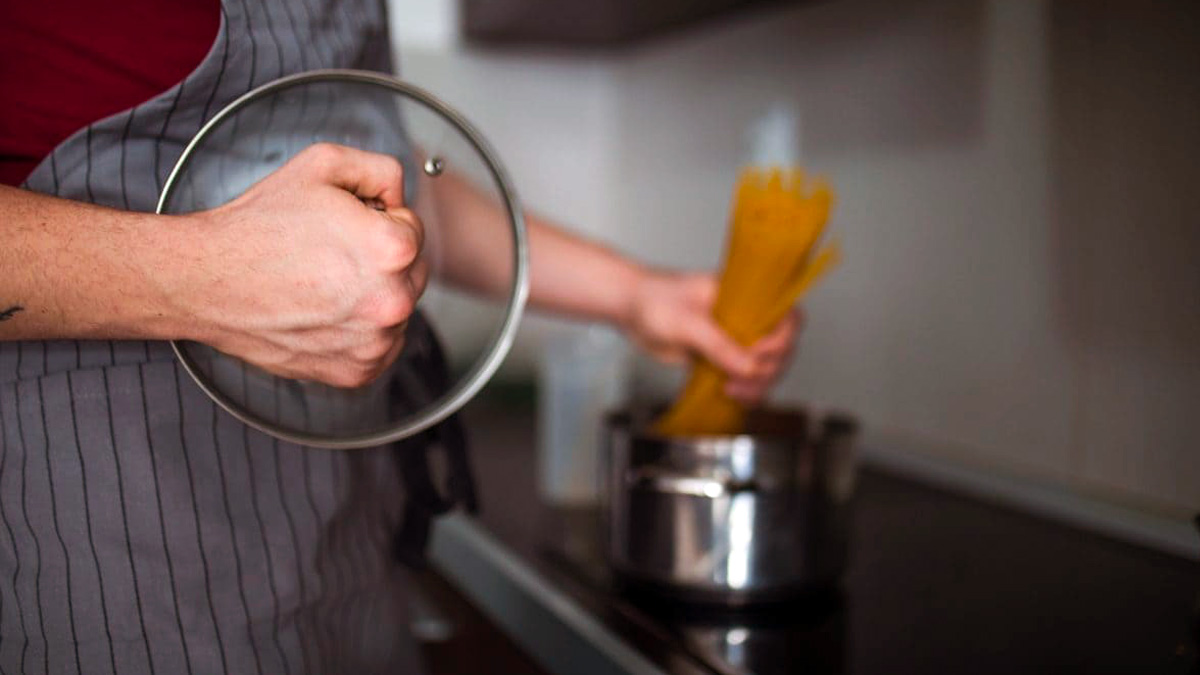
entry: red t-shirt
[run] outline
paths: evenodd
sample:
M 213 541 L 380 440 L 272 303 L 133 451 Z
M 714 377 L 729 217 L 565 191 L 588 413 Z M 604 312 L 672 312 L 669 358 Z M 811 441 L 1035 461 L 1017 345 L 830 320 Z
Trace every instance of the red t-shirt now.
M 220 21 L 220 0 L 49 0 L 45 2 L 6 0 L 0 3 L 0 183 L 18 185 L 55 146 L 76 131 L 97 120 L 135 106 L 171 88 L 199 65 L 215 41 Z

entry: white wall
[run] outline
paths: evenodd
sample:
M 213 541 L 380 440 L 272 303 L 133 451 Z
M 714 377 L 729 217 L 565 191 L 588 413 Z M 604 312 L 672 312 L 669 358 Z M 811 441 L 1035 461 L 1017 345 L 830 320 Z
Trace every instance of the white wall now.
M 430 90 L 463 113 L 484 133 L 504 163 L 523 205 L 593 238 L 619 244 L 608 225 L 614 220 L 614 204 L 608 196 L 618 145 L 615 126 L 616 76 L 607 60 L 575 56 L 546 57 L 527 54 L 479 54 L 466 49 L 402 48 L 397 56 L 402 77 Z M 503 368 L 502 377 L 530 378 L 545 340 L 581 334 L 583 328 L 526 315 L 518 341 Z M 454 313 L 437 317 L 452 353 L 475 355 L 487 336 L 470 316 Z M 494 322 L 490 315 L 483 326 L 489 331 Z
M 773 100 L 793 100 L 804 113 L 805 163 L 831 177 L 840 195 L 833 228 L 843 236 L 848 260 L 807 302 L 809 321 L 796 365 L 778 395 L 844 407 L 861 415 L 883 437 L 918 445 L 934 455 L 1054 482 L 1062 487 L 1180 515 L 1200 508 L 1200 458 L 1191 421 L 1200 401 L 1200 229 L 1197 225 L 1200 80 L 1191 73 L 1200 23 L 1191 3 L 1140 10 L 1137 4 L 837 0 L 789 7 L 679 34 L 613 54 L 487 53 L 456 47 L 401 49 L 402 73 L 459 105 L 497 144 L 527 203 L 661 265 L 710 266 L 719 258 L 731 185 L 743 150 L 743 131 Z M 643 377 L 660 388 L 675 381 L 657 369 Z

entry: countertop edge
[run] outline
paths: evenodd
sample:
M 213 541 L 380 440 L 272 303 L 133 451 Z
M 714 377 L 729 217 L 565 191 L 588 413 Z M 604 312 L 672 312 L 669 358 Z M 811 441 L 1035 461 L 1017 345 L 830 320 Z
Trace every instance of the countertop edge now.
M 437 520 L 428 555 L 433 566 L 451 581 L 493 621 L 540 664 L 551 672 L 587 675 L 667 675 L 665 671 L 651 662 L 558 589 L 548 583 L 522 559 L 468 515 L 456 513 Z
M 890 435 L 864 434 L 860 455 L 862 463 L 914 481 L 1015 509 L 1033 516 L 1099 534 L 1116 540 L 1180 557 L 1191 562 L 1200 562 L 1200 535 L 1192 522 L 1157 515 L 1068 491 L 1059 485 L 1053 486 L 993 471 L 987 471 L 929 456 L 902 443 Z

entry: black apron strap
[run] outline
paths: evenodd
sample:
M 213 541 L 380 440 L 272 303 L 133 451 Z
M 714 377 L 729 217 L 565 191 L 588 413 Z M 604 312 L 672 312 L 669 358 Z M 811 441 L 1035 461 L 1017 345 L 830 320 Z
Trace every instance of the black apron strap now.
M 395 444 L 393 453 L 406 493 L 403 515 L 393 540 L 393 553 L 399 562 L 418 569 L 426 564 L 425 554 L 434 518 L 457 507 L 471 513 L 478 512 L 479 503 L 469 459 L 467 437 L 460 418 L 455 414 L 426 431 Z M 428 388 L 423 398 L 440 396 L 450 388 L 448 368 L 444 352 L 431 326 L 420 314 L 415 314 L 405 333 L 414 355 L 407 361 L 416 380 Z M 431 465 L 431 455 L 442 451 L 446 470 L 444 485 L 436 486 Z M 414 392 L 405 390 L 398 380 L 392 391 L 395 399 L 411 406 L 414 402 Z

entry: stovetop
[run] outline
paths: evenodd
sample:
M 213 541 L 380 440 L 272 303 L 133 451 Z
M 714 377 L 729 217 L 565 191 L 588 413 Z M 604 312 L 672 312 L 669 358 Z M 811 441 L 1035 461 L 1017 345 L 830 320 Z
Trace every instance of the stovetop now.
M 1197 604 L 1200 600 L 1200 563 L 1132 546 L 874 470 L 860 472 L 848 571 L 840 587 L 762 611 L 727 612 L 700 608 L 628 591 L 613 576 L 600 556 L 598 514 L 594 508 L 554 508 L 539 501 L 534 476 L 534 431 L 529 417 L 507 411 L 503 416 L 472 412 L 472 429 L 487 428 L 488 435 L 476 434 L 474 455 L 483 505 L 480 524 L 546 581 L 667 672 L 776 673 L 1169 673 L 1200 675 L 1196 658 Z
M 600 549 L 599 514 L 595 508 L 550 508 L 543 525 L 546 535 L 540 555 L 547 564 L 557 568 L 607 602 L 613 613 L 632 625 L 638 626 L 683 652 L 712 671 L 724 675 L 770 675 L 801 672 L 822 675 L 847 672 L 848 597 L 841 587 L 816 590 L 780 603 L 737 609 L 709 604 L 699 604 L 623 584 L 604 561 Z

